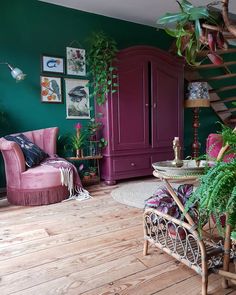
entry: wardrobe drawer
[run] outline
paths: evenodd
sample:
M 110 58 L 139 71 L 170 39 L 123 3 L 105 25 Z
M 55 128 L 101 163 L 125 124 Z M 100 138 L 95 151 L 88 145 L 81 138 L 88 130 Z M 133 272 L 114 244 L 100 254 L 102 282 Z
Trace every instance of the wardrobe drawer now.
M 121 157 L 123 158 L 113 160 L 113 166 L 114 172 L 132 171 L 136 170 L 145 169 L 149 169 L 151 166 L 151 157 L 149 156 L 137 156 L 135 157 Z

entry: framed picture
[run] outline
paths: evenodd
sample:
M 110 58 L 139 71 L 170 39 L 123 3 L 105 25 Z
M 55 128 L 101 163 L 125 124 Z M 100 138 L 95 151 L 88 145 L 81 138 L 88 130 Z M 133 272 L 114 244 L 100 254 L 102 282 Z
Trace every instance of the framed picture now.
M 42 76 L 40 77 L 41 93 L 41 101 L 45 103 L 63 103 L 62 96 L 62 90 L 61 79 L 60 77 Z
M 65 72 L 64 59 L 63 57 L 59 57 L 47 55 L 42 55 L 41 60 L 41 66 L 42 72 L 46 72 L 59 73 L 64 74 Z
M 86 69 L 85 50 L 83 49 L 76 48 L 70 47 L 66 47 L 66 56 L 67 70 L 67 74 L 72 75 L 85 76 L 86 74 Z
M 66 118 L 69 119 L 89 119 L 90 117 L 90 110 L 89 91 L 88 84 L 89 80 L 71 79 L 65 79 L 66 104 Z

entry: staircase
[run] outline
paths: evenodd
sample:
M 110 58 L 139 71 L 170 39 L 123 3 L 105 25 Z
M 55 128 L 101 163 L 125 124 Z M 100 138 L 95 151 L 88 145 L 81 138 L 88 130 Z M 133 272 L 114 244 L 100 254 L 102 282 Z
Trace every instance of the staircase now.
M 204 81 L 208 82 L 210 89 L 209 91 L 210 95 L 210 103 L 212 108 L 223 123 L 229 126 L 234 127 L 236 124 L 236 47 L 223 50 L 219 50 L 215 51 L 224 59 L 224 63 L 220 65 L 215 65 L 206 57 L 209 51 L 205 50 L 200 52 L 199 56 L 200 60 L 205 58 L 204 63 L 196 67 L 192 67 L 186 66 L 185 71 L 185 80 L 188 82 L 200 81 Z M 236 39 L 236 37 L 228 33 L 225 36 L 226 39 Z M 231 104 L 235 101 L 235 105 Z

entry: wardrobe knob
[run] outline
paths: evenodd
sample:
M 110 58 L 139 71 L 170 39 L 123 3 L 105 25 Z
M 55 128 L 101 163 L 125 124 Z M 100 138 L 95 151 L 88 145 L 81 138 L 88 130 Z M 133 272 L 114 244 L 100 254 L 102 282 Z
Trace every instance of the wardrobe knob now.
M 132 162 L 131 165 L 133 168 L 135 165 L 135 163 Z
M 156 103 L 154 103 L 153 106 L 153 108 L 156 108 Z
M 149 107 L 149 104 L 147 103 L 144 105 L 147 107 Z

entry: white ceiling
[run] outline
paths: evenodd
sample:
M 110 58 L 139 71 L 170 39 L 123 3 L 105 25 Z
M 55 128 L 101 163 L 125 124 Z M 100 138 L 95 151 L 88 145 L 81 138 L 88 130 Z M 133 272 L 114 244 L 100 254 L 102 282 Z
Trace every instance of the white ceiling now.
M 151 26 L 156 26 L 156 20 L 162 15 L 167 12 L 171 12 L 178 11 L 178 6 L 175 0 L 40 0 L 38 1 L 46 2 L 67 7 L 73 8 L 79 10 L 120 19 Z M 190 0 L 191 3 L 197 6 L 203 6 L 208 4 L 213 1 L 199 0 Z M 232 13 L 236 13 L 236 0 L 230 0 L 229 11 Z

